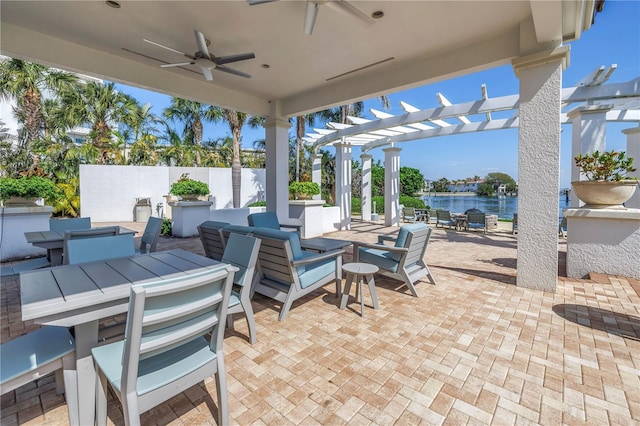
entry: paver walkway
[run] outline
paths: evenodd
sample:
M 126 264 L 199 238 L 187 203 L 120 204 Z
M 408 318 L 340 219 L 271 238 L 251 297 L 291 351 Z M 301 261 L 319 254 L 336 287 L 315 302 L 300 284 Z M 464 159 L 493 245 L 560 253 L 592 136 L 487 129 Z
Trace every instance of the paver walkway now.
M 253 301 L 257 327 L 257 344 L 248 344 L 246 323 L 238 319 L 234 330 L 228 330 L 224 350 L 228 376 L 230 416 L 233 425 L 297 425 L 538 424 L 549 425 L 564 424 L 623 425 L 640 424 L 640 298 L 633 286 L 639 288 L 639 282 L 621 277 L 598 275 L 589 280 L 563 278 L 565 242 L 559 239 L 560 275 L 556 294 L 515 287 L 517 237 L 505 232 L 459 232 L 439 229 L 435 231 L 425 257 L 438 283 L 437 287 L 422 281 L 417 286 L 420 297 L 415 299 L 399 282 L 376 275 L 379 311 L 365 305 L 366 315 L 363 319 L 355 302 L 342 311 L 331 284 L 294 303 L 285 322 L 277 322 L 279 304 L 257 294 Z M 1 397 L 1 424 L 68 424 L 64 397 L 56 395 L 52 375 Z M 212 380 L 188 390 L 142 416 L 142 424 L 216 424 L 215 385 Z M 1 336 L 4 341 L 39 327 L 21 320 L 18 279 L 3 281 L 1 288 Z M 329 237 L 374 242 L 380 234 L 392 233 L 396 229 L 355 222 L 352 231 L 339 231 Z M 202 253 L 199 240 L 162 238 L 159 250 L 180 247 Z M 109 400 L 109 424 L 124 424 L 119 403 Z

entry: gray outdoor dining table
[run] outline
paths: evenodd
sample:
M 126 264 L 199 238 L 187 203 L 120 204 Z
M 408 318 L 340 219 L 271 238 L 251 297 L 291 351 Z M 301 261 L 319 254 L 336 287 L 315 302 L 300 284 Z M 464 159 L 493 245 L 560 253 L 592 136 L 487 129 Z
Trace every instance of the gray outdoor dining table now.
M 90 349 L 98 343 L 98 320 L 127 312 L 131 285 L 199 272 L 204 269 L 215 270 L 229 265 L 180 249 L 167 251 L 87 263 L 68 265 L 20 273 L 22 321 L 33 320 L 36 324 L 75 327 L 76 359 L 76 371 L 64 371 L 65 381 L 70 375 L 77 386 L 72 395 L 66 395 L 71 424 L 89 425 L 94 424 L 95 410 L 95 390 L 96 376 Z
M 62 264 L 62 259 L 64 239 L 64 231 L 48 231 L 41 231 L 25 232 L 25 237 L 27 242 L 36 246 L 47 249 L 47 255 L 52 266 L 58 266 Z M 136 231 L 123 227 L 119 227 L 119 234 L 136 234 Z

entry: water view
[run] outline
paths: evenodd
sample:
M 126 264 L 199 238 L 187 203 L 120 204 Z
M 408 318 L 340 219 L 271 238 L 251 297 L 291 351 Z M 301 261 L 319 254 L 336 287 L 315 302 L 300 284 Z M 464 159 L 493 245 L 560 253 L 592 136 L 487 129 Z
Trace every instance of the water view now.
M 425 195 L 422 197 L 426 205 L 432 208 L 448 210 L 452 212 L 463 212 L 474 207 L 488 214 L 494 214 L 503 219 L 513 219 L 513 214 L 517 212 L 517 204 L 518 198 L 514 196 L 489 197 L 473 196 L 457 196 L 451 195 L 438 196 L 432 195 Z M 567 200 L 564 195 L 560 195 L 559 217 L 562 217 L 562 210 L 570 207 L 570 198 Z

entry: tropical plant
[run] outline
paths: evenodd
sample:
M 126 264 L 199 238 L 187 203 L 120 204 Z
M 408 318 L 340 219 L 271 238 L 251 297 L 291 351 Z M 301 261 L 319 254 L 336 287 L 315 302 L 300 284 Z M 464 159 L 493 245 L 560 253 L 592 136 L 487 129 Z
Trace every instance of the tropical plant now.
M 289 191 L 290 195 L 296 199 L 310 197 L 315 195 L 320 194 L 320 189 L 319 185 L 315 182 L 292 182 L 289 186 Z
M 172 223 L 171 219 L 167 218 L 164 218 L 161 227 L 161 235 L 171 236 L 172 234 Z
M 424 185 L 424 177 L 419 169 L 408 167 L 401 167 L 399 171 L 400 194 L 405 195 L 410 197 L 414 197 L 419 191 L 421 191 Z M 414 206 L 406 206 L 409 207 L 416 207 Z
M 31 198 L 42 198 L 49 203 L 53 202 L 61 196 L 54 182 L 50 179 L 38 176 L 31 177 L 26 177 L 14 178 L 4 177 L 0 178 L 0 200 L 6 200 L 12 197 Z
M 221 109 L 194 101 L 173 97 L 169 107 L 165 109 L 163 113 L 164 117 L 170 120 L 183 122 L 185 127 L 183 133 L 185 142 L 197 145 L 202 145 L 203 137 L 203 122 L 216 122 L 222 120 L 222 114 Z
M 597 151 L 591 153 L 578 155 L 574 158 L 576 166 L 578 167 L 588 180 L 597 181 L 619 181 L 629 179 L 626 174 L 637 170 L 633 167 L 633 158 L 627 156 L 624 151 L 613 151 L 601 153 Z
M 188 173 L 184 173 L 186 174 L 182 174 L 178 181 L 172 184 L 169 193 L 178 196 L 190 195 L 201 196 L 209 195 L 209 188 L 206 183 L 189 178 Z

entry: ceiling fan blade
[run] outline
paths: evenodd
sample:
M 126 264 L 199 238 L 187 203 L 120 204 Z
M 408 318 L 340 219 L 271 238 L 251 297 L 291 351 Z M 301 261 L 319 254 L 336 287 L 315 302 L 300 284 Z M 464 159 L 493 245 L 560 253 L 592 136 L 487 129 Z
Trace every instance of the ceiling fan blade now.
M 305 19 L 304 24 L 304 35 L 310 35 L 312 34 L 319 8 L 319 4 L 310 0 L 307 0 L 306 7 Z
M 221 66 L 216 66 L 214 70 L 221 71 L 235 75 L 246 78 L 251 78 L 251 75 L 248 74 L 241 71 Z
M 192 65 L 195 63 L 193 62 L 185 62 L 181 63 L 177 63 L 165 64 L 160 65 L 161 68 L 180 67 L 181 66 Z
M 206 40 L 204 36 L 200 31 L 196 30 L 194 30 L 194 32 L 199 52 L 207 59 L 211 59 L 211 57 L 209 53 L 207 44 Z
M 277 1 L 279 0 L 247 0 L 247 3 L 251 6 L 266 3 Z
M 143 39 L 143 41 L 165 49 L 168 50 L 169 50 L 182 55 L 186 55 L 185 53 L 169 47 L 153 41 L 147 39 Z
M 213 79 L 213 74 L 211 68 L 201 67 L 201 70 L 204 76 L 207 81 L 212 81 Z
M 251 53 L 238 54 L 216 57 L 212 60 L 218 65 L 221 65 L 229 63 L 241 61 L 255 58 L 255 55 L 252 51 Z
M 331 0 L 328 2 L 324 4 L 326 4 L 333 9 L 344 13 L 359 20 L 364 23 L 369 25 L 375 23 L 375 20 L 348 2 L 344 0 Z

